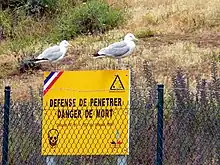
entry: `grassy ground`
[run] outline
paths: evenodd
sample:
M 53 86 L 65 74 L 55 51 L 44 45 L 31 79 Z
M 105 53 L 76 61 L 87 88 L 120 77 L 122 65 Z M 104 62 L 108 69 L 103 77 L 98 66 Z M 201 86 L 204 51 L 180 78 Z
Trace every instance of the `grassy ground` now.
M 126 24 L 122 25 L 119 29 L 112 30 L 105 34 L 93 36 L 80 36 L 70 41 L 73 46 L 69 48 L 67 56 L 57 64 L 58 69 L 63 70 L 76 70 L 103 69 L 118 68 L 117 61 L 109 59 L 92 59 L 92 53 L 108 44 L 121 39 L 126 32 L 132 32 L 140 39 L 137 43 L 137 47 L 135 53 L 131 56 L 123 60 L 123 63 L 128 65 L 133 68 L 137 82 L 142 86 L 143 72 L 143 61 L 147 60 L 151 70 L 155 78 L 159 83 L 163 83 L 167 86 L 171 86 L 171 78 L 178 68 L 182 68 L 191 81 L 192 88 L 196 85 L 192 82 L 195 82 L 197 75 L 209 79 L 211 76 L 211 65 L 213 61 L 217 61 L 217 73 L 219 78 L 220 72 L 219 60 L 220 48 L 220 5 L 219 0 L 214 0 L 210 1 L 206 0 L 195 1 L 187 0 L 136 0 L 132 1 L 124 0 L 119 2 L 115 0 L 107 0 L 112 5 L 123 8 L 130 14 Z M 40 51 L 49 46 L 48 43 L 43 46 L 43 41 L 39 41 L 37 37 L 47 32 L 50 26 L 46 21 L 40 24 L 26 19 L 32 24 L 32 28 L 23 27 L 27 31 L 31 34 L 35 34 L 32 39 L 28 38 L 26 42 L 21 38 L 22 42 L 8 40 L 0 42 L 0 56 L 2 57 L 0 63 L 0 86 L 1 92 L 0 97 L 3 98 L 3 89 L 5 85 L 11 85 L 13 90 L 13 97 L 20 99 L 27 97 L 27 91 L 29 85 L 36 89 L 42 86 L 43 80 L 43 71 L 51 71 L 55 70 L 55 64 L 52 69 L 49 64 L 42 64 L 42 69 L 37 71 L 22 74 L 18 72 L 18 58 L 22 56 L 28 57 Z M 23 47 L 20 43 L 24 43 Z

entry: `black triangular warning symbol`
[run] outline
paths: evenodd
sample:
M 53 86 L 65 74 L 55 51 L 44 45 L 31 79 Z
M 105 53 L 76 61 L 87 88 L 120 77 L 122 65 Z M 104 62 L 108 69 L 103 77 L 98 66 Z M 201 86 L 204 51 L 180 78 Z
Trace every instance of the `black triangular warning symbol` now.
M 124 90 L 124 87 L 120 79 L 119 75 L 116 75 L 116 77 L 113 82 L 110 88 L 110 90 Z

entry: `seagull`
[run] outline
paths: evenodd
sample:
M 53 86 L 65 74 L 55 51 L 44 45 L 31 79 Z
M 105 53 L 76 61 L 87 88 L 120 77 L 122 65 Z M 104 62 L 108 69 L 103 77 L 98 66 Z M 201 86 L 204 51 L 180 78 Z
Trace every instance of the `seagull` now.
M 32 60 L 35 63 L 39 63 L 48 61 L 51 62 L 56 62 L 62 59 L 65 55 L 67 51 L 68 47 L 68 46 L 72 46 L 68 41 L 64 40 L 58 45 L 56 45 L 48 48 L 43 51 L 39 56 Z
M 124 40 L 120 41 L 121 42 L 116 42 L 112 44 L 111 44 L 107 47 L 103 48 L 100 50 L 95 54 L 93 54 L 94 56 L 92 57 L 96 58 L 100 58 L 107 57 L 118 59 L 118 63 L 122 62 L 121 61 L 121 57 L 122 58 L 129 56 L 132 52 L 133 54 L 134 48 L 135 50 L 135 45 L 134 41 L 135 41 L 139 40 L 131 33 L 129 33 L 125 35 Z

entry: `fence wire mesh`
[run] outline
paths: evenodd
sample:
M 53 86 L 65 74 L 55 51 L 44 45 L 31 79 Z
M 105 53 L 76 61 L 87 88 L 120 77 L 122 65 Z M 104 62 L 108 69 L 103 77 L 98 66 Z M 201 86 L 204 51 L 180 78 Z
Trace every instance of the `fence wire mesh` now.
M 219 163 L 219 141 L 220 133 L 219 129 L 220 123 L 219 117 L 220 111 L 219 91 L 211 87 L 204 87 L 203 81 L 194 92 L 183 86 L 181 87 L 180 81 L 176 80 L 177 85 L 170 89 L 166 89 L 164 95 L 164 124 L 163 151 L 164 155 L 162 163 L 171 165 L 180 164 L 208 164 L 214 165 Z M 116 164 L 123 159 L 121 157 L 113 155 L 108 156 L 102 155 L 98 155 L 88 156 L 84 155 L 74 156 L 41 156 L 42 140 L 42 113 L 43 109 L 41 92 L 37 93 L 30 90 L 30 98 L 21 102 L 11 100 L 9 130 L 9 164 L 52 164 L 56 161 L 56 164 L 78 164 L 109 165 Z M 155 164 L 156 161 L 157 149 L 157 93 L 156 87 L 141 89 L 131 89 L 130 106 L 129 145 L 129 154 L 126 159 L 127 164 L 140 165 Z M 106 136 L 106 140 L 102 143 L 108 143 L 112 141 L 111 137 Z M 0 124 L 3 125 L 3 111 L 1 111 L 1 116 Z M 47 137 L 45 140 L 51 139 L 56 141 L 56 136 Z M 103 147 L 95 149 L 102 151 L 107 150 Z M 87 139 L 93 137 L 93 135 L 88 134 Z M 97 132 L 96 137 L 104 132 Z M 77 140 L 79 138 L 73 130 Z M 65 143 L 63 147 L 68 149 Z M 3 109 L 2 103 L 0 108 Z M 88 143 L 90 145 L 97 145 Z
M 11 102 L 9 133 L 9 164 L 48 164 L 49 160 L 53 164 L 52 162 L 56 162 L 56 164 L 95 164 L 99 165 L 106 164 L 116 164 L 123 160 L 121 156 L 102 156 L 98 155 L 90 156 L 41 156 L 42 139 L 42 112 L 43 108 L 41 95 L 40 97 L 35 93 L 31 92 L 31 99 L 21 102 Z M 148 96 L 147 98 L 142 90 L 136 90 L 132 95 L 130 106 L 130 129 L 129 127 L 130 137 L 129 141 L 130 151 L 129 155 L 126 159 L 127 163 L 134 164 L 144 164 L 147 162 L 151 164 L 155 161 L 156 137 L 156 119 L 155 115 L 156 109 L 155 100 L 148 101 Z M 78 132 L 70 131 L 68 136 L 75 137 L 74 143 L 79 144 L 78 151 L 80 155 L 81 149 L 86 147 L 81 145 L 87 145 L 94 150 L 100 150 L 100 152 L 107 152 L 105 145 L 116 140 L 114 135 L 110 137 L 108 134 L 108 127 L 99 131 L 92 135 L 89 131 L 89 127 L 84 127 L 80 126 L 79 130 L 82 131 L 82 135 Z M 60 135 L 57 137 L 57 132 L 54 130 L 43 140 L 50 141 L 52 145 L 59 141 Z M 70 138 L 66 137 L 67 140 L 60 144 L 60 148 L 56 149 L 64 149 L 68 152 L 72 148 L 68 148 L 68 143 L 74 142 Z M 101 137 L 101 135 L 105 137 L 103 143 L 100 148 L 96 148 L 97 144 L 96 143 Z M 87 136 L 83 138 L 88 141 L 80 141 L 81 136 Z M 126 110 L 126 106 L 122 106 L 121 111 Z M 54 124 L 52 119 L 52 123 L 46 123 L 47 126 Z M 112 144 L 114 149 L 119 144 Z M 118 122 L 123 124 L 123 118 Z M 55 116 L 50 116 L 50 118 L 55 118 Z M 122 127 L 121 130 L 126 129 Z M 121 136 L 127 136 L 122 134 Z M 91 122 L 90 124 L 95 124 Z
M 215 91 L 205 88 L 201 86 L 197 89 L 197 93 L 192 93 L 186 88 L 174 88 L 173 91 L 167 94 L 167 101 L 165 101 L 165 113 L 164 119 L 165 123 L 164 136 L 164 152 L 165 160 L 166 164 L 218 164 L 219 158 L 219 128 L 220 124 L 219 117 L 220 112 L 219 91 Z

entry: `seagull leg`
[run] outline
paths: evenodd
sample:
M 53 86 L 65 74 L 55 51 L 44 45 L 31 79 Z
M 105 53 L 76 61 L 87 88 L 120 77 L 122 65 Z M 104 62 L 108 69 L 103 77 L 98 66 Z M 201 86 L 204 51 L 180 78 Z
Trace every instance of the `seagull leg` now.
M 119 58 L 118 61 L 118 68 L 122 70 L 124 68 L 124 64 L 121 58 Z
M 55 64 L 56 66 L 56 73 L 58 70 L 57 63 Z
M 50 62 L 50 67 L 53 68 L 53 64 L 51 63 Z
M 131 64 L 129 60 L 128 61 L 126 68 L 130 68 L 129 69 L 131 68 Z
M 121 63 L 121 59 L 119 57 L 118 59 L 118 68 L 120 68 Z
M 112 62 L 110 57 L 109 59 L 108 57 L 108 68 L 111 69 L 112 67 L 112 63 L 110 62 Z
M 51 63 L 51 67 L 54 72 L 57 72 L 57 63 Z

